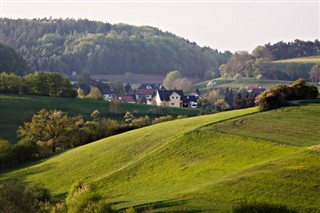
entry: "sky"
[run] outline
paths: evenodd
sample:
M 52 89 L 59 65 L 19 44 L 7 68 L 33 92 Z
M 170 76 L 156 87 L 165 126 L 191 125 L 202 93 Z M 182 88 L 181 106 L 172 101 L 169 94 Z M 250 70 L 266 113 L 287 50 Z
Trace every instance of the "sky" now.
M 316 39 L 320 39 L 320 0 L 295 0 L 291 1 L 251 0 L 241 0 L 237 1 L 229 0 L 222 1 L 216 0 L 201 0 L 197 1 L 189 0 L 137 0 L 90 0 L 0 0 L 0 16 L 10 18 L 42 18 L 46 17 L 59 18 L 79 18 L 107 22 L 112 24 L 119 23 L 124 23 L 139 26 L 143 26 L 147 25 L 161 29 L 163 31 L 167 31 L 196 43 L 201 46 L 208 46 L 214 49 L 221 51 L 229 50 L 233 52 L 245 50 L 250 52 L 259 45 L 263 45 L 270 42 L 271 44 L 281 41 L 293 41 L 297 39 L 314 41 Z

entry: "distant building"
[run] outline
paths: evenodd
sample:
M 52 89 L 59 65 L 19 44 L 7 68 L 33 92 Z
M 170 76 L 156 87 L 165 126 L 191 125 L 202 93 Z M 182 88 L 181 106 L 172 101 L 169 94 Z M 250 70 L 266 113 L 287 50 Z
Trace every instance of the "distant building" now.
M 143 97 L 147 100 L 148 100 L 152 99 L 155 94 L 155 90 L 153 89 L 135 89 L 134 91 L 135 99 L 138 100 L 138 99 Z
M 124 96 L 117 96 L 113 97 L 113 101 L 115 102 L 124 103 L 132 103 L 132 104 L 136 103 L 136 102 L 133 95 L 126 95 Z
M 193 108 L 197 108 L 198 104 L 197 106 L 197 102 L 199 98 L 199 96 L 191 95 L 186 95 L 188 96 L 184 96 L 182 99 L 183 107 Z
M 184 94 L 182 90 L 158 90 L 155 97 L 156 105 L 160 106 L 175 107 L 182 107 L 183 105 L 183 100 Z
M 152 83 L 148 84 L 147 83 L 143 84 L 140 84 L 142 85 L 138 88 L 141 89 L 152 89 L 156 91 L 156 90 L 160 90 L 162 88 L 162 84 L 160 83 Z

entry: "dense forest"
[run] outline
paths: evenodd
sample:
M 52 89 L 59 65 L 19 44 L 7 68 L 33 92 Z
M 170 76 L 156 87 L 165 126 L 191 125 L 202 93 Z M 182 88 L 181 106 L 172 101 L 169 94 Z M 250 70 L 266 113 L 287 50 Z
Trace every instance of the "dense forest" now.
M 8 46 L 1 43 L 0 44 L 0 73 L 3 72 L 13 72 L 19 75 L 21 75 L 26 72 L 29 72 L 29 69 L 25 60 L 12 48 Z
M 304 41 L 297 39 L 292 42 L 286 42 L 280 41 L 274 44 L 269 43 L 263 46 L 269 51 L 272 60 L 277 60 L 293 58 L 311 56 L 320 55 L 320 41 L 318 40 L 313 41 L 315 42 L 309 41 Z
M 75 71 L 78 73 L 84 72 L 88 72 L 92 74 L 123 74 L 127 72 L 138 74 L 165 74 L 170 71 L 175 70 L 179 70 L 184 76 L 203 79 L 204 77 L 211 78 L 215 75 L 219 75 L 219 66 L 227 62 L 232 53 L 228 52 L 222 53 L 207 47 L 199 47 L 195 42 L 190 42 L 171 33 L 162 31 L 156 28 L 146 26 L 138 27 L 122 24 L 110 25 L 112 24 L 94 21 L 67 19 L 35 19 L 31 20 L 25 19 L 12 20 L 14 19 L 0 18 L 0 27 L 2 32 L 0 35 L 0 42 L 15 48 L 18 53 L 23 56 L 30 66 L 32 70 L 61 72 L 68 75 Z

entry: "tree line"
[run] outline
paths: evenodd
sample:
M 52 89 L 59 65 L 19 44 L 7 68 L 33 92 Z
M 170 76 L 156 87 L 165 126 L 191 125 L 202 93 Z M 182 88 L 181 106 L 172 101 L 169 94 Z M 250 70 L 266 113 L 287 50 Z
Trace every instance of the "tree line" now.
M 9 74 L 5 72 L 0 74 L 0 93 L 22 94 L 25 95 L 40 95 L 56 97 L 76 97 L 77 93 L 72 89 L 72 86 L 69 80 L 58 73 L 54 73 L 36 72 L 33 74 L 28 74 L 22 77 L 19 76 L 13 73 Z
M 320 71 L 315 74 L 311 70 L 316 68 L 313 68 L 314 64 L 310 63 L 273 63 L 273 60 L 278 59 L 282 59 L 290 56 L 279 57 L 278 54 L 279 49 L 278 45 L 287 43 L 280 42 L 275 45 L 278 49 L 271 45 L 259 46 L 257 47 L 250 53 L 246 51 L 239 51 L 234 53 L 226 64 L 222 64 L 219 68 L 221 77 L 226 78 L 240 79 L 244 77 L 262 79 L 260 78 L 283 80 L 295 80 L 299 78 L 309 79 L 312 81 L 318 80 L 320 77 L 313 77 L 315 76 L 319 76 Z M 294 46 L 297 53 L 292 55 L 289 57 L 312 56 L 320 55 L 320 44 L 318 40 L 314 42 L 307 42 L 299 41 L 296 46 L 297 39 L 295 43 L 288 43 Z M 309 44 L 310 51 L 305 50 L 304 46 L 299 43 L 304 43 Z M 283 48 L 284 53 L 286 48 Z
M 20 140 L 17 144 L 12 144 L 3 139 L 0 139 L 0 169 L 7 169 L 24 163 L 33 160 L 49 156 L 57 152 L 80 146 L 106 137 L 149 125 L 177 119 L 185 118 L 185 116 L 177 116 L 176 118 L 170 115 L 161 116 L 153 120 L 148 117 L 150 116 L 136 117 L 128 111 L 124 116 L 122 122 L 108 118 L 101 117 L 100 113 L 97 109 L 91 113 L 91 120 L 85 120 L 84 116 L 80 115 L 74 116 L 69 116 L 68 113 L 57 110 L 48 110 L 43 109 L 32 116 L 31 121 L 27 122 L 20 126 L 17 132 L 17 135 Z
M 127 72 L 142 74 L 165 74 L 171 70 L 180 70 L 182 74 L 188 77 L 193 77 L 201 79 L 206 76 L 209 77 L 220 75 L 218 69 L 221 64 L 226 63 L 230 56 L 230 52 L 221 53 L 208 47 L 199 47 L 196 43 L 186 40 L 168 32 L 164 32 L 156 28 L 146 26 L 140 27 L 136 27 L 124 24 L 117 24 L 113 25 L 106 23 L 86 20 L 62 19 L 20 19 L 16 20 L 5 18 L 0 18 L 0 24 L 1 30 L 0 41 L 16 49 L 19 54 L 21 54 L 30 66 L 31 70 L 52 71 L 57 71 L 70 75 L 74 70 L 78 73 L 85 72 L 89 72 L 92 74 L 123 74 Z

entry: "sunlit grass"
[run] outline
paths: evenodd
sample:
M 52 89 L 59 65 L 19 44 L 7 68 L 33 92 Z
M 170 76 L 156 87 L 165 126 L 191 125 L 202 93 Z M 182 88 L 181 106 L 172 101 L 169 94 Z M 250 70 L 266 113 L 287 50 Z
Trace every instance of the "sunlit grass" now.
M 282 204 L 300 212 L 320 211 L 320 192 L 319 187 L 320 165 L 319 145 L 320 141 L 319 120 L 320 104 L 307 104 L 303 106 L 293 106 L 265 112 L 258 112 L 256 108 L 225 112 L 212 115 L 202 116 L 167 122 L 128 132 L 98 141 L 60 154 L 45 160 L 0 175 L 0 180 L 19 178 L 27 182 L 39 182 L 48 187 L 55 199 L 61 199 L 75 181 L 82 180 L 93 184 L 96 192 L 103 198 L 110 202 L 114 203 L 113 208 L 120 210 L 132 206 L 139 209 L 152 208 L 156 212 L 182 211 L 225 212 L 231 211 L 233 206 L 245 201 L 254 201 L 266 203 Z

